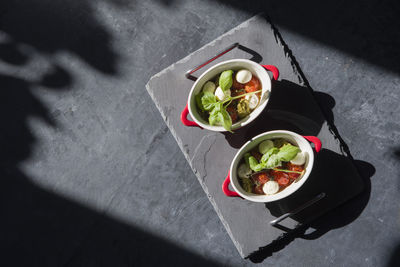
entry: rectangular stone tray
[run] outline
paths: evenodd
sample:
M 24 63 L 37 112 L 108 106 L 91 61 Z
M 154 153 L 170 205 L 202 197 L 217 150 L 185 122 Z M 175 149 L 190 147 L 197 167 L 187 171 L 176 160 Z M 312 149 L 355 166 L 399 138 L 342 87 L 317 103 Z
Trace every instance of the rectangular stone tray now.
M 313 96 L 313 92 L 306 84 L 279 34 L 263 15 L 258 15 L 245 22 L 193 53 L 152 77 L 146 86 L 148 91 L 194 172 L 227 231 L 242 257 L 246 257 L 282 237 L 297 225 L 306 223 L 351 199 L 363 190 L 363 183 L 342 145 L 331 129 Z M 276 65 L 280 71 L 280 78 L 273 83 L 271 97 L 266 109 L 255 121 L 234 133 L 216 133 L 194 127 L 185 127 L 180 120 L 180 115 L 187 102 L 189 92 L 194 82 L 185 77 L 186 72 L 213 57 L 223 49 L 237 42 L 242 46 L 232 50 L 193 74 L 197 76 L 216 63 L 233 58 L 247 58 L 263 64 Z M 317 154 L 312 173 L 302 188 L 288 198 L 269 204 L 255 203 L 239 198 L 231 198 L 224 195 L 220 187 L 227 174 L 232 160 L 238 149 L 251 138 L 263 132 L 278 129 L 291 130 L 303 135 L 314 135 L 319 137 L 323 144 L 321 152 Z M 292 210 L 316 196 L 323 191 L 327 196 L 296 215 L 281 222 L 280 227 L 271 226 L 269 222 L 281 215 Z

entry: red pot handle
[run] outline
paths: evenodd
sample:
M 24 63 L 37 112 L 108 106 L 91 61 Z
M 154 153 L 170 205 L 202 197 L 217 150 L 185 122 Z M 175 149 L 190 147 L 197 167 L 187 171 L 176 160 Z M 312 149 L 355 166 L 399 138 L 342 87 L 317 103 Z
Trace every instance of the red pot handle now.
M 224 181 L 222 185 L 222 190 L 225 195 L 229 197 L 240 197 L 240 196 L 237 192 L 233 191 L 232 192 L 229 188 L 230 180 L 230 173 L 228 173 L 228 175 Z
M 321 150 L 322 144 L 319 138 L 318 138 L 314 136 L 303 136 L 305 139 L 313 143 L 315 147 L 316 152 L 319 152 Z
M 188 118 L 187 117 L 189 113 L 188 108 L 188 104 L 187 104 L 181 114 L 181 120 L 184 125 L 190 127 L 198 127 L 202 129 L 203 128 L 196 123 L 196 122 L 188 120 Z
M 267 70 L 272 72 L 273 74 L 273 79 L 276 80 L 279 78 L 279 71 L 277 67 L 273 65 L 260 65 L 263 67 Z

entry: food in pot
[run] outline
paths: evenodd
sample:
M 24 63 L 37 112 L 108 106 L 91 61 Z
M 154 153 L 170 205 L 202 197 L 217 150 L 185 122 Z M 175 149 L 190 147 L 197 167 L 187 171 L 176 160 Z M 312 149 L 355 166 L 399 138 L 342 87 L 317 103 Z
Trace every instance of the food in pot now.
M 209 81 L 207 82 L 203 85 L 202 91 L 204 92 L 207 92 L 214 93 L 216 89 L 216 85 L 211 81 Z
M 307 154 L 301 151 L 298 146 L 294 145 L 282 138 L 278 138 L 276 139 L 266 140 L 262 142 L 256 147 L 249 152 L 245 154 L 237 169 L 237 173 L 240 184 L 245 191 L 249 193 L 264 195 L 273 195 L 283 190 L 301 177 L 304 173 L 304 167 L 307 158 Z
M 201 91 L 195 96 L 196 102 L 200 115 L 212 125 L 222 125 L 227 131 L 231 131 L 232 124 L 248 116 L 251 112 L 257 108 L 260 102 L 262 89 L 260 80 L 247 69 L 243 69 L 236 71 L 230 70 L 226 70 L 205 83 L 203 86 Z

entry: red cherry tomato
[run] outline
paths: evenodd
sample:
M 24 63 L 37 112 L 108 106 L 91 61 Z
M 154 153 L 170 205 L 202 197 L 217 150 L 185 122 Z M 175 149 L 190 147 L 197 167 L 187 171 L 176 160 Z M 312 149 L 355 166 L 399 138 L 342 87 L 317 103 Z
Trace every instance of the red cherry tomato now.
M 261 89 L 260 82 L 257 78 L 253 75 L 252 79 L 247 83 L 246 83 L 244 88 L 247 93 L 253 92 Z
M 303 165 L 296 165 L 291 163 L 287 163 L 287 168 L 288 170 L 302 172 L 304 169 Z M 293 180 L 297 179 L 300 175 L 301 174 L 295 173 L 289 173 L 289 177 Z
M 289 177 L 287 174 L 286 176 L 282 176 L 277 179 L 277 181 L 280 186 L 287 186 L 289 183 Z
M 304 169 L 303 165 L 297 165 L 290 163 L 288 163 L 287 166 L 288 169 L 292 171 L 297 171 L 302 172 Z
M 267 174 L 268 173 L 260 173 L 258 174 L 257 174 L 253 176 L 253 180 L 258 182 L 258 183 L 262 185 L 269 181 L 270 180 Z
M 290 182 L 289 175 L 286 173 L 278 171 L 274 171 L 274 175 L 275 181 L 277 181 L 280 186 L 286 187 L 289 183 Z
M 264 194 L 262 187 L 263 189 L 263 185 L 259 185 L 255 187 L 254 188 L 254 193 L 257 194 Z
M 293 180 L 297 179 L 300 175 L 301 174 L 293 173 L 288 173 L 290 179 Z

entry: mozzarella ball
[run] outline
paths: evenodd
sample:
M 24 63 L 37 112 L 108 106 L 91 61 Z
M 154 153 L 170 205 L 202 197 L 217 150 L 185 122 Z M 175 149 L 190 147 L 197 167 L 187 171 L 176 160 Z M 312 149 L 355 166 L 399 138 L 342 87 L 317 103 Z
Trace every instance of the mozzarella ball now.
M 257 95 L 255 94 L 249 94 L 251 95 L 247 95 L 246 94 L 245 99 L 249 101 L 249 105 L 250 109 L 255 109 L 257 106 L 259 102 L 259 99 Z
M 262 154 L 263 154 L 267 153 L 270 149 L 274 147 L 274 145 L 273 141 L 269 140 L 264 140 L 266 141 L 261 142 L 258 147 L 259 152 Z
M 203 86 L 203 92 L 210 92 L 214 94 L 214 92 L 216 88 L 215 84 L 211 81 L 207 81 Z
M 229 89 L 225 91 L 222 90 L 221 87 L 217 87 L 216 92 L 215 90 L 215 95 L 217 98 L 217 99 L 221 101 L 225 99 L 226 98 L 231 96 L 231 91 Z
M 303 165 L 305 163 L 306 159 L 306 153 L 302 152 L 299 152 L 296 156 L 295 158 L 290 161 L 292 164 L 299 165 Z
M 241 178 L 249 178 L 249 176 L 250 176 L 252 172 L 249 166 L 246 166 L 248 165 L 244 163 L 240 165 L 238 169 L 238 176 Z
M 263 186 L 263 192 L 267 195 L 272 195 L 278 192 L 279 190 L 279 184 L 275 181 L 267 181 Z
M 252 73 L 249 71 L 245 69 L 241 69 L 243 70 L 239 70 L 236 75 L 236 81 L 242 84 L 244 84 L 248 82 L 252 79 Z

